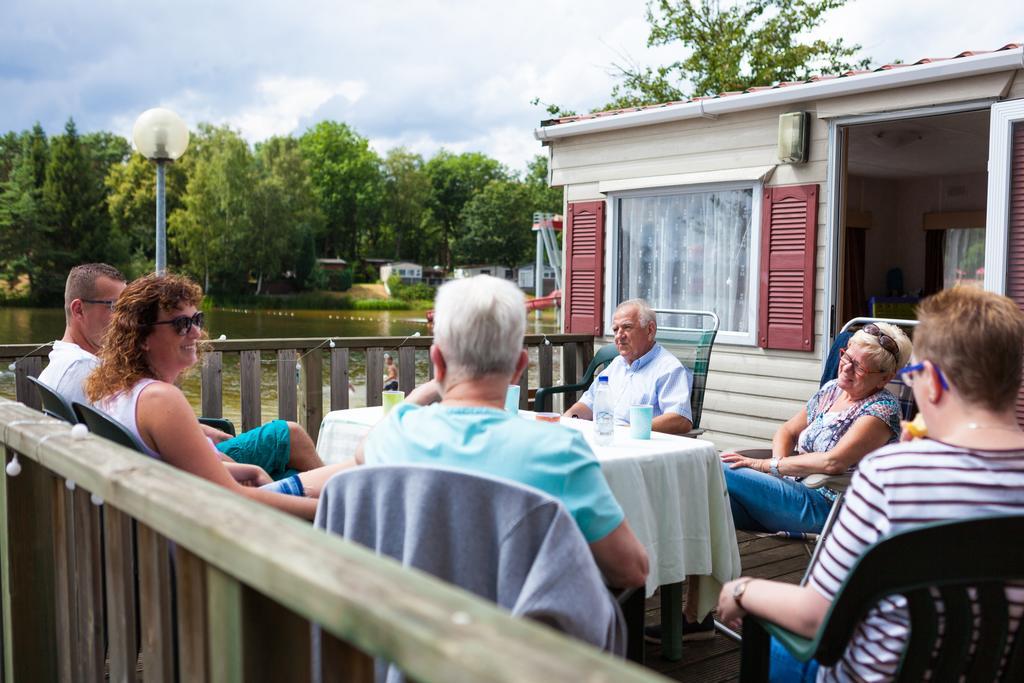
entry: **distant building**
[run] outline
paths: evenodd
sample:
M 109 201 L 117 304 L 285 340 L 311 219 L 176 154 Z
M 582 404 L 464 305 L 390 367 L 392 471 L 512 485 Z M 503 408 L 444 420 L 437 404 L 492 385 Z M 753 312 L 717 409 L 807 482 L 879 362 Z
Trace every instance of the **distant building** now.
M 502 265 L 492 264 L 478 264 L 474 265 L 469 265 L 459 266 L 454 269 L 454 278 L 466 278 L 478 275 L 490 275 L 508 280 L 515 280 L 515 274 L 514 269 Z
M 403 284 L 416 284 L 423 281 L 423 268 L 418 264 L 410 262 L 397 261 L 385 264 L 380 267 L 380 277 L 382 281 L 386 283 L 393 275 L 397 275 Z
M 447 272 L 442 266 L 436 266 L 432 267 L 424 267 L 422 271 L 423 283 L 433 286 L 439 286 L 444 283 L 447 276 Z
M 519 287 L 525 291 L 534 292 L 535 286 L 535 264 L 530 263 L 517 268 L 517 283 Z M 543 294 L 550 294 L 556 287 L 555 274 L 554 269 L 547 265 L 543 266 Z
M 317 262 L 324 271 L 339 271 L 344 270 L 348 267 L 348 263 L 346 260 L 338 258 L 318 258 Z

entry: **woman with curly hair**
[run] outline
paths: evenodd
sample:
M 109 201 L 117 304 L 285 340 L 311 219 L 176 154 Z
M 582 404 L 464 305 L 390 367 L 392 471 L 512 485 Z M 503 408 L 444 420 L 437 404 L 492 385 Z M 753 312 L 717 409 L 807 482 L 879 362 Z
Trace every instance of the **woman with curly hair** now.
M 87 378 L 86 392 L 92 402 L 135 434 L 151 456 L 229 489 L 289 513 L 308 519 L 314 518 L 319 493 L 326 480 L 346 465 L 325 466 L 272 483 L 259 467 L 221 461 L 216 450 L 201 430 L 191 406 L 175 382 L 197 362 L 204 335 L 202 313 L 197 310 L 203 295 L 198 285 L 182 276 L 153 274 L 130 283 L 115 304 L 113 317 L 100 355 L 101 365 Z

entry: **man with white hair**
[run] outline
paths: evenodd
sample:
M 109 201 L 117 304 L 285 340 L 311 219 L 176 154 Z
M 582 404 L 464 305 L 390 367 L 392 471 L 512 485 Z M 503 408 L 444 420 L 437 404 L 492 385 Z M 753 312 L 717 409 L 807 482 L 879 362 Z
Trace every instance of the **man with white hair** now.
M 523 294 L 513 283 L 483 275 L 449 282 L 440 288 L 435 301 L 434 342 L 429 351 L 436 378 L 418 388 L 366 437 L 355 453 L 359 464 L 425 464 L 462 469 L 511 480 L 537 488 L 561 500 L 577 522 L 608 584 L 619 587 L 643 586 L 649 569 L 646 552 L 631 530 L 600 469 L 599 464 L 580 432 L 555 424 L 524 420 L 503 410 L 508 385 L 517 383 L 529 360 L 523 345 L 526 317 Z
M 607 376 L 616 424 L 628 425 L 630 409 L 632 405 L 651 405 L 653 409 L 652 430 L 674 434 L 684 434 L 692 430 L 692 413 L 690 403 L 692 376 L 676 357 L 655 341 L 657 326 L 654 312 L 644 299 L 632 299 L 619 304 L 613 316 L 612 329 L 619 354 L 599 376 Z M 595 394 L 598 382 L 596 377 L 594 382 L 582 398 L 565 412 L 566 416 L 592 420 Z

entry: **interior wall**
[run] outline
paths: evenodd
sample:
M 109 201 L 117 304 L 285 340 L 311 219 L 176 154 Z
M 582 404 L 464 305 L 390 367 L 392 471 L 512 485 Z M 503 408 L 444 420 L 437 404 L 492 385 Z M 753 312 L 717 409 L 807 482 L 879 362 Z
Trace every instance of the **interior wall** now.
M 873 226 L 866 233 L 865 293 L 867 297 L 886 295 L 886 274 L 891 268 L 902 268 L 905 294 L 914 295 L 924 288 L 925 248 L 923 221 L 924 213 L 950 211 L 982 211 L 986 208 L 987 173 L 976 173 L 902 179 L 875 178 L 848 176 L 847 208 L 852 210 L 870 212 Z

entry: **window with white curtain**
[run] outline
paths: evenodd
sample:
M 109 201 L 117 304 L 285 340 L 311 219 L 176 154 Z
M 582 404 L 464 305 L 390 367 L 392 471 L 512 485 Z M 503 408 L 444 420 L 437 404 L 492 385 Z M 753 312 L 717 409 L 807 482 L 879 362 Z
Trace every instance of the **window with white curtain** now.
M 694 309 L 715 311 L 721 319 L 720 340 L 755 344 L 757 287 L 757 220 L 759 213 L 759 186 L 746 184 L 742 186 L 688 188 L 625 194 L 614 199 L 615 224 L 613 232 L 611 308 L 629 298 L 644 298 L 656 309 Z M 690 326 L 686 322 L 659 315 L 659 326 Z
M 955 228 L 946 230 L 943 264 L 943 286 L 948 288 L 958 284 L 972 284 L 983 285 L 984 279 L 985 245 L 985 228 Z

